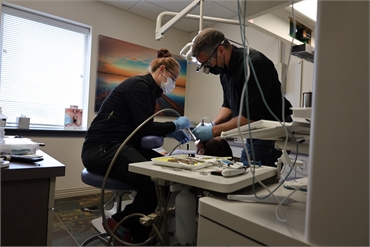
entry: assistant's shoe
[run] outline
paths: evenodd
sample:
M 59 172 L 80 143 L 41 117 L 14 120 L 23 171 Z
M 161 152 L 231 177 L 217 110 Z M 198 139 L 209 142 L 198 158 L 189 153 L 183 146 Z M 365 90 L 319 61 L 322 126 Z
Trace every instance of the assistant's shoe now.
M 116 233 L 116 237 L 117 236 L 122 240 L 128 243 L 132 243 L 132 233 L 130 230 L 125 228 L 121 226 L 119 226 L 115 233 Z M 114 230 L 118 223 L 110 216 L 106 218 L 109 228 L 112 232 Z M 114 245 L 118 246 L 122 246 L 123 245 L 119 242 L 115 240 L 114 241 Z M 107 231 L 105 224 L 102 222 L 104 229 Z

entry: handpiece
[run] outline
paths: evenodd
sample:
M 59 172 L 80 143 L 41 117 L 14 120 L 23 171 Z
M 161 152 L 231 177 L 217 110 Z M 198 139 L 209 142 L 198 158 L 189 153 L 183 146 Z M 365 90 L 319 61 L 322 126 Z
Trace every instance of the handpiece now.
M 191 136 L 194 142 L 195 141 L 197 140 L 195 136 L 189 128 L 187 128 L 187 130 Z
M 239 175 L 245 173 L 246 170 L 245 167 L 241 167 L 241 168 L 232 169 L 228 169 L 228 168 L 222 170 L 221 174 L 223 175 L 221 176 L 227 177 L 231 177 Z

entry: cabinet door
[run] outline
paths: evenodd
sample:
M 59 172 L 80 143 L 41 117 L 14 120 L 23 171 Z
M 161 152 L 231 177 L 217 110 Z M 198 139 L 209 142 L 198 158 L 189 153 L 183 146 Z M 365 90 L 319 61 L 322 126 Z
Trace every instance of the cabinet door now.
M 287 73 L 286 85 L 285 92 L 285 96 L 291 103 L 294 108 L 299 108 L 302 106 L 303 96 L 303 92 L 312 92 L 313 88 L 314 68 L 313 63 L 297 58 L 293 56 L 289 65 Z
M 313 87 L 314 71 L 314 67 L 313 63 L 303 60 L 302 61 L 302 73 L 301 92 L 301 105 L 303 105 L 303 93 L 306 92 L 313 92 Z
M 302 62 L 301 60 L 294 57 L 292 57 L 291 61 L 288 68 L 286 81 L 285 96 L 291 103 L 294 108 L 297 108 L 301 106 L 301 84 L 302 66 Z
M 197 246 L 262 246 L 261 244 L 243 235 L 229 229 L 202 216 L 199 216 L 198 231 Z

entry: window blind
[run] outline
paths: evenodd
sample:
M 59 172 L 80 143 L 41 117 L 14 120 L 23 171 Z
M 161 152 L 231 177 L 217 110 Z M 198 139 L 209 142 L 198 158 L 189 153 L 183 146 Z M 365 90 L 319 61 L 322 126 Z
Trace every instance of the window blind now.
M 88 79 L 87 70 L 89 61 L 88 44 L 91 29 L 85 27 L 47 16 L 3 5 L 2 10 L 1 44 L 2 48 L 1 59 L 0 103 L 4 114 L 8 117 L 7 124 L 15 124 L 16 118 L 23 114 L 30 118 L 30 125 L 36 127 L 54 128 L 63 126 L 65 108 L 75 105 L 83 109 L 88 95 Z

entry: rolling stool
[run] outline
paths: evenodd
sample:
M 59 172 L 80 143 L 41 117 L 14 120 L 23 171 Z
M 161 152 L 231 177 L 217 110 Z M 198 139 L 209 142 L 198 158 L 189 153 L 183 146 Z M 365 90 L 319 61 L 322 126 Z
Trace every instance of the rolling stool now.
M 114 179 L 108 178 L 106 182 L 106 189 L 116 191 L 113 197 L 106 205 L 105 203 L 104 208 L 108 203 L 112 202 L 116 202 L 116 208 L 115 212 L 120 212 L 122 208 L 122 199 L 125 195 L 129 195 L 132 200 L 133 198 L 131 193 L 135 193 L 135 188 L 129 185 Z M 89 172 L 86 168 L 82 170 L 81 176 L 81 180 L 86 184 L 90 185 L 94 187 L 101 188 L 104 180 L 104 177 L 105 176 L 91 172 Z M 98 239 L 107 245 L 108 241 L 109 234 L 105 232 L 98 234 L 93 236 L 84 241 L 80 246 L 85 246 L 94 241 Z M 93 226 L 94 225 L 93 221 L 97 221 L 98 225 L 102 227 L 102 218 L 100 217 L 92 221 Z M 110 208 L 104 209 L 109 210 L 113 208 Z
M 111 202 L 116 202 L 117 207 L 115 212 L 120 212 L 122 209 L 122 198 L 127 194 L 132 200 L 133 198 L 132 194 L 136 194 L 136 188 L 117 180 L 112 178 L 108 178 L 105 185 L 106 190 L 112 190 L 116 192 L 113 197 L 109 202 L 104 205 L 104 209 L 107 210 L 113 209 L 106 204 L 112 205 Z M 91 172 L 84 168 L 81 174 L 81 180 L 86 184 L 95 187 L 100 188 L 102 187 L 105 176 L 95 173 Z M 144 136 L 141 141 L 141 146 L 146 149 L 149 149 L 161 147 L 163 144 L 163 137 L 155 136 Z M 103 232 L 86 239 L 80 246 L 85 246 L 94 241 L 99 239 L 103 243 L 106 245 L 108 244 L 109 233 Z M 94 225 L 93 221 L 98 221 L 98 225 L 102 227 L 102 218 L 100 218 L 93 220 L 92 223 Z

